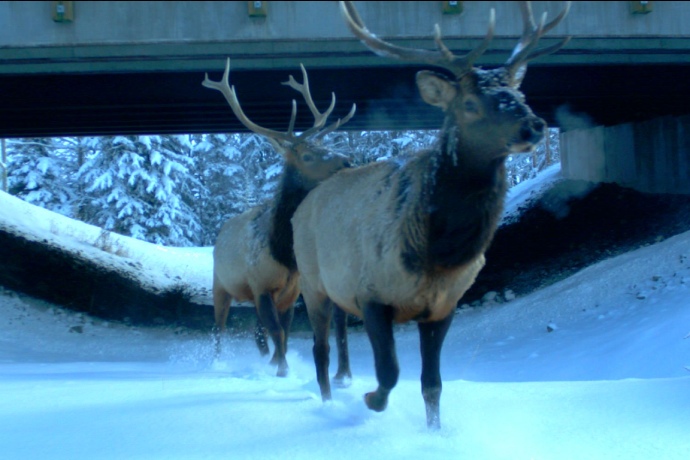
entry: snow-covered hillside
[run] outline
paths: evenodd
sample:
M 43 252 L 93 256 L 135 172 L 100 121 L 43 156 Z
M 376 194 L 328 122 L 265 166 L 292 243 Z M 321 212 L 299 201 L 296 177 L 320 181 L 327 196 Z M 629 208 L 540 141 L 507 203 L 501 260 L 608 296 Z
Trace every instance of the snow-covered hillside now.
M 395 331 L 402 376 L 384 413 L 373 413 L 364 406 L 362 394 L 376 387 L 370 343 L 363 332 L 349 333 L 354 377 L 351 387 L 334 390 L 334 402 L 322 404 L 311 357 L 311 339 L 304 333 L 290 338 L 290 376 L 280 379 L 249 338 L 227 337 L 222 358 L 214 361 L 210 336 L 181 329 L 128 327 L 72 312 L 5 290 L 0 290 L 0 448 L 1 458 L 128 458 L 396 459 L 445 458 L 498 459 L 690 459 L 690 344 L 690 236 L 690 232 L 597 264 L 559 283 L 509 302 L 458 311 L 444 346 L 442 358 L 443 391 L 440 432 L 428 432 L 419 382 L 420 364 L 416 326 L 402 325 Z M 153 282 L 182 274 L 200 285 L 209 283 L 211 266 L 208 249 L 164 249 L 117 237 L 129 259 L 139 262 Z M 90 251 L 99 230 L 87 230 L 1 196 L 0 210 L 15 228 L 40 229 L 42 235 Z M 545 175 L 513 192 L 507 209 L 545 183 Z

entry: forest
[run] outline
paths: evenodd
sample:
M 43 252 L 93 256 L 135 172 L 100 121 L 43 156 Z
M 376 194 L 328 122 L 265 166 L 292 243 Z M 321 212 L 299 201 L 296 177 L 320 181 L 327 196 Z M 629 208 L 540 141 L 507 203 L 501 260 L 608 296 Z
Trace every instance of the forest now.
M 4 140 L 0 171 L 2 188 L 25 201 L 119 234 L 166 246 L 212 246 L 222 223 L 231 217 L 272 198 L 282 171 L 282 158 L 265 138 L 255 134 L 196 134 L 192 135 L 123 135 L 104 137 L 21 138 Z M 323 140 L 325 146 L 350 157 L 354 166 L 402 155 L 407 151 L 422 148 L 435 142 L 437 131 L 382 131 L 340 132 L 328 134 Z M 559 161 L 558 130 L 551 129 L 548 144 L 544 141 L 533 154 L 512 156 L 506 162 L 511 187 L 532 177 L 547 166 Z

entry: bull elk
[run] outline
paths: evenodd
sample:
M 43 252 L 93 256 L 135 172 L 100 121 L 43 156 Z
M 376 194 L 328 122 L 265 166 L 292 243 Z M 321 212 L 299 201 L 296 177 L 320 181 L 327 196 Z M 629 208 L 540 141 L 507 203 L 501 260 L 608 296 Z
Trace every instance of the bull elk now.
M 216 352 L 220 353 L 220 334 L 225 328 L 232 298 L 238 301 L 252 301 L 255 305 L 259 321 L 267 328 L 275 347 L 271 363 L 278 365 L 277 376 L 286 376 L 288 371 L 286 358 L 287 338 L 294 311 L 294 303 L 299 294 L 298 277 L 293 249 L 293 237 L 290 219 L 307 193 L 322 181 L 341 169 L 349 166 L 347 157 L 331 152 L 320 146 L 319 140 L 348 121 L 354 115 L 356 108 L 354 104 L 348 115 L 325 127 L 326 122 L 335 106 L 335 93 L 328 109 L 322 113 L 316 107 L 311 96 L 307 72 L 302 65 L 303 83 L 299 83 L 291 76 L 285 84 L 301 93 L 314 117 L 314 126 L 299 134 L 295 134 L 296 102 L 292 100 L 292 113 L 287 132 L 283 133 L 262 127 L 251 121 L 242 110 L 234 89 L 229 84 L 229 58 L 221 82 L 211 81 L 206 74 L 203 86 L 221 91 L 237 118 L 251 131 L 266 137 L 284 158 L 285 166 L 276 195 L 272 201 L 256 207 L 230 219 L 223 225 L 214 247 L 213 292 Z M 256 339 L 261 352 L 265 355 L 268 351 L 262 327 L 257 326 Z
M 454 55 L 442 42 L 438 25 L 435 30 L 436 51 L 398 47 L 380 39 L 368 31 L 351 2 L 339 2 L 349 30 L 369 48 L 379 55 L 440 66 L 452 72 L 454 79 L 428 71 L 417 72 L 416 82 L 423 101 L 444 111 L 444 121 L 436 144 L 401 161 L 387 161 L 342 171 L 320 184 L 302 203 L 293 217 L 294 249 L 300 274 L 300 284 L 314 332 L 313 353 L 322 400 L 330 400 L 328 327 L 334 304 L 362 319 L 373 350 L 378 388 L 364 396 L 368 409 L 383 411 L 399 375 L 392 324 L 413 320 L 418 323 L 422 362 L 421 383 L 428 427 L 440 428 L 439 405 L 441 392 L 440 351 L 458 302 L 485 263 L 484 254 L 492 239 L 500 217 L 507 188 L 504 161 L 509 154 L 532 151 L 544 136 L 545 122 L 533 114 L 519 89 L 529 60 L 561 49 L 569 37 L 551 46 L 537 50 L 538 40 L 566 16 L 570 4 L 552 21 L 546 24 L 546 14 L 536 26 L 528 2 L 520 5 L 525 30 L 511 57 L 500 68 L 485 70 L 472 65 L 488 47 L 493 35 L 495 14 L 492 9 L 487 35 L 479 46 L 463 57 Z

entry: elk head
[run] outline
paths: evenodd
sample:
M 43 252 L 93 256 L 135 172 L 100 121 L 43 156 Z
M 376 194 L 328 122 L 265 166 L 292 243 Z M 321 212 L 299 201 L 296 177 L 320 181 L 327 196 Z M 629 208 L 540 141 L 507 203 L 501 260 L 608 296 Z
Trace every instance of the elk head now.
M 571 3 L 566 1 L 566 7 L 557 17 L 546 24 L 546 12 L 536 26 L 529 2 L 519 2 L 523 21 L 523 33 L 511 56 L 503 66 L 488 70 L 474 67 L 474 63 L 488 47 L 494 35 L 495 14 L 492 8 L 487 34 L 479 46 L 464 56 L 456 56 L 443 43 L 439 26 L 435 26 L 436 51 L 400 47 L 379 39 L 367 29 L 351 2 L 340 2 L 341 10 L 351 31 L 369 48 L 377 54 L 402 60 L 421 62 L 445 68 L 453 74 L 454 78 L 427 71 L 420 71 L 416 78 L 417 86 L 424 101 L 443 110 L 446 115 L 444 130 L 456 131 L 455 139 L 461 139 L 464 144 L 459 147 L 472 147 L 464 150 L 484 152 L 490 159 L 507 154 L 530 151 L 543 138 L 546 125 L 544 121 L 533 114 L 519 88 L 525 75 L 527 63 L 535 58 L 555 52 L 569 41 L 570 36 L 553 45 L 542 49 L 537 49 L 538 42 L 544 34 L 555 27 L 566 16 Z
M 337 129 L 351 119 L 357 109 L 354 103 L 348 115 L 325 127 L 327 119 L 335 108 L 336 97 L 332 92 L 331 104 L 325 112 L 321 113 L 316 107 L 310 92 L 308 76 L 304 66 L 300 64 L 303 76 L 303 83 L 298 83 L 291 75 L 288 82 L 282 82 L 301 93 L 314 118 L 313 126 L 301 133 L 295 135 L 294 128 L 296 116 L 296 102 L 293 98 L 291 118 L 286 132 L 281 132 L 262 127 L 251 121 L 243 111 L 237 97 L 234 86 L 229 86 L 230 59 L 227 59 L 225 70 L 220 82 L 211 81 L 206 73 L 205 79 L 202 84 L 206 87 L 220 91 L 225 97 L 233 112 L 246 128 L 253 132 L 265 136 L 286 160 L 286 169 L 293 169 L 299 172 L 299 177 L 303 188 L 310 189 L 342 168 L 350 166 L 348 160 L 345 156 L 333 153 L 320 146 L 320 141 L 327 134 Z

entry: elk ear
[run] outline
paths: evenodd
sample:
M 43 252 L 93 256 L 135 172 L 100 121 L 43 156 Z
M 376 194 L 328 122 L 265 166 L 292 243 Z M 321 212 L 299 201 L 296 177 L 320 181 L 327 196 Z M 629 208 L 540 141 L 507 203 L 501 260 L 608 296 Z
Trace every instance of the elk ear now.
M 446 110 L 450 103 L 457 94 L 457 90 L 449 80 L 443 76 L 430 71 L 421 71 L 416 74 L 416 82 L 421 95 L 424 101 L 429 104 Z

